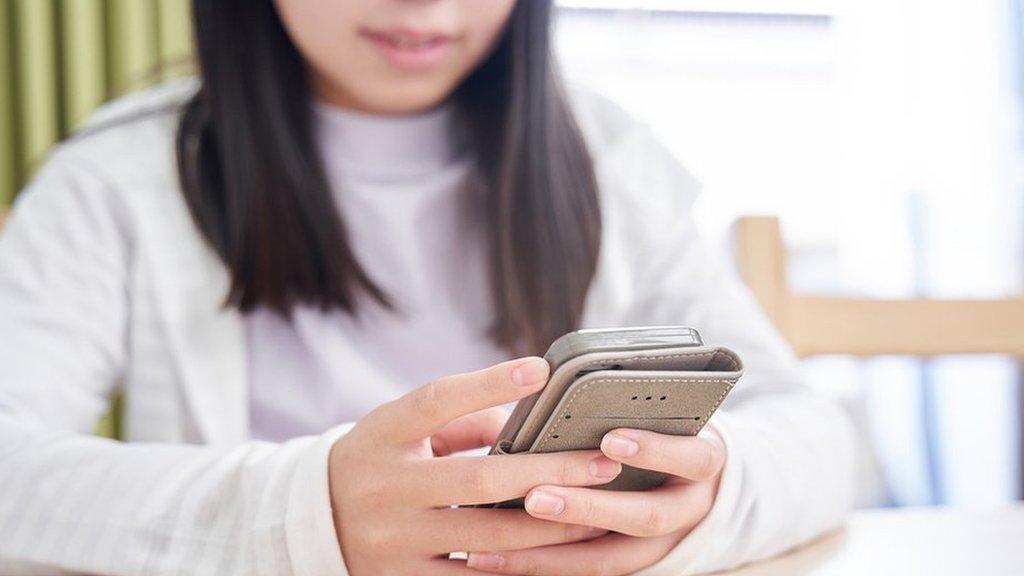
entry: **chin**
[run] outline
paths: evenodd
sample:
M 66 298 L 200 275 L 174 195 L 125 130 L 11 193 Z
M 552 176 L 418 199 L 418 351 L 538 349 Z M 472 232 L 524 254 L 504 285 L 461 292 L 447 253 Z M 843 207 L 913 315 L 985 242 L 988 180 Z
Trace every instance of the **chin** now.
M 455 88 L 454 84 L 449 83 L 424 85 L 424 83 L 383 83 L 374 87 L 367 86 L 352 95 L 357 107 L 369 113 L 390 115 L 411 114 L 427 111 L 436 107 L 445 101 Z

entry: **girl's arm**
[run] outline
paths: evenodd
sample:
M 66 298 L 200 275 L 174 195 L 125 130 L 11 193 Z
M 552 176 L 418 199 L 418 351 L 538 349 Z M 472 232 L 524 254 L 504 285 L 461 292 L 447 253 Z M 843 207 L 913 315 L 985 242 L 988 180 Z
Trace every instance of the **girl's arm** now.
M 479 372 L 441 378 L 375 410 L 357 424 L 281 444 L 251 442 L 232 447 L 144 443 L 125 444 L 89 436 L 125 368 L 131 231 L 118 206 L 116 194 L 91 167 L 59 153 L 21 199 L 10 227 L 0 239 L 0 535 L 0 574 L 48 573 L 266 575 L 424 574 L 470 574 L 464 562 L 446 560 L 448 552 L 549 546 L 593 538 L 596 532 L 584 526 L 569 528 L 532 518 L 522 510 L 454 508 L 450 505 L 505 501 L 522 495 L 537 481 L 581 487 L 608 482 L 620 471 L 619 465 L 595 451 L 519 456 L 443 457 L 450 452 L 490 445 L 501 429 L 505 413 L 496 408 L 538 391 L 547 380 L 547 363 L 538 358 L 507 362 Z
M 328 503 L 327 464 L 329 451 L 340 430 L 283 444 L 250 443 L 227 449 L 190 445 L 125 444 L 89 436 L 109 402 L 127 362 L 128 288 L 132 231 L 116 193 L 92 167 L 60 150 L 23 194 L 0 240 L 0 535 L 0 574 L 79 572 L 115 574 L 344 574 Z

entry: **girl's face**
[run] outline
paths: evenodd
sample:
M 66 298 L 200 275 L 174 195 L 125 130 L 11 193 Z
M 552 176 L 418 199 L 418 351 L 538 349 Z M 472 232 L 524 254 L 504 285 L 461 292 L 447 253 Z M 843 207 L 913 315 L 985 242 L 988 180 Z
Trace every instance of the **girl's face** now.
M 488 56 L 511 14 L 516 0 L 273 0 L 290 37 L 306 61 L 311 74 L 315 97 L 330 104 L 375 114 L 405 114 L 429 109 L 443 101 L 466 76 Z

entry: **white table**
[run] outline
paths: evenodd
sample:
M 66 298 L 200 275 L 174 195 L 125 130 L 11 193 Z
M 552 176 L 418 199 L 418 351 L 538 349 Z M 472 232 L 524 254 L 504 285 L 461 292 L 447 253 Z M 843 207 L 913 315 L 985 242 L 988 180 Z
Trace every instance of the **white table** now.
M 854 513 L 845 528 L 825 536 L 812 543 L 777 558 L 729 572 L 729 576 L 832 576 L 865 575 L 981 576 L 1024 575 L 1024 505 L 993 510 L 975 510 L 932 508 L 865 511 Z

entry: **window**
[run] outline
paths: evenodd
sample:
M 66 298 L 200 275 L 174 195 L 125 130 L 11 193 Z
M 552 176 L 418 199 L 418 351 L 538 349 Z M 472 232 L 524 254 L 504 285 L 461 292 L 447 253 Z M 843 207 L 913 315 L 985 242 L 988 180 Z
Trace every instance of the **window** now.
M 707 236 L 722 238 L 734 217 L 754 212 L 781 215 L 794 258 L 792 283 L 806 291 L 855 293 L 879 297 L 993 297 L 1024 293 L 1024 204 L 1021 193 L 1021 141 L 1019 66 L 1021 6 L 1001 0 L 954 0 L 938 3 L 915 0 L 859 0 L 855 2 L 744 0 L 561 0 L 557 39 L 563 67 L 570 80 L 603 92 L 648 123 L 705 185 L 697 222 Z M 1019 497 L 1017 365 L 1004 358 L 948 358 L 928 363 L 907 359 L 824 359 L 804 363 L 816 383 L 846 397 L 876 446 L 890 493 L 865 500 L 910 504 L 934 502 L 981 504 Z M 966 408 L 976 416 L 964 422 Z

